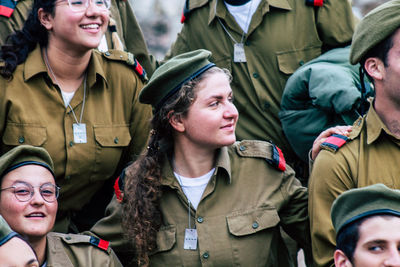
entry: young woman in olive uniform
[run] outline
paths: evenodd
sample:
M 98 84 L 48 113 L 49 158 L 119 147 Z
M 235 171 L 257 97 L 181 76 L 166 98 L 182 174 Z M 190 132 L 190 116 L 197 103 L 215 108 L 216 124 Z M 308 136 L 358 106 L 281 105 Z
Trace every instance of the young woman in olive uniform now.
M 54 160 L 56 181 L 62 188 L 59 201 L 60 206 L 55 229 L 61 232 L 83 230 L 90 227 L 104 212 L 105 206 L 108 202 L 106 195 L 98 193 L 106 182 L 126 164 L 140 153 L 146 142 L 148 134 L 148 122 L 151 112 L 150 108 L 139 103 L 138 94 L 143 85 L 140 68 L 133 55 L 119 51 L 110 51 L 102 54 L 95 50 L 108 26 L 110 1 L 106 0 L 62 1 L 34 0 L 33 8 L 23 29 L 11 36 L 10 44 L 3 46 L 0 55 L 0 137 L 0 150 L 1 154 L 18 145 L 27 144 L 46 148 Z M 82 216 L 78 213 L 91 201 L 96 203 L 97 213 L 90 210 Z
M 149 83 L 141 92 L 140 101 L 152 105 L 154 112 L 151 135 L 147 152 L 125 170 L 125 184 L 122 216 L 124 230 L 133 244 L 139 263 L 155 266 L 292 266 L 280 234 L 279 224 L 306 248 L 310 249 L 307 209 L 307 191 L 294 176 L 293 170 L 285 164 L 278 148 L 270 143 L 261 141 L 249 141 L 235 142 L 235 128 L 238 117 L 227 72 L 209 62 L 210 51 L 200 50 L 179 55 L 167 62 L 156 70 Z M 117 249 L 126 249 L 117 238 L 117 233 L 121 230 L 119 221 L 112 216 L 121 216 L 121 206 L 115 199 L 109 206 L 110 215 L 97 223 L 91 231 L 103 238 L 112 238 Z
M 55 184 L 52 160 L 45 149 L 27 145 L 23 145 L 14 148 L 0 157 L 0 213 L 12 229 L 29 241 L 37 256 L 40 266 L 55 267 L 55 266 L 72 267 L 76 266 L 95 267 L 101 266 L 116 267 L 122 267 L 120 262 L 106 241 L 97 238 L 83 235 L 54 233 L 50 231 L 54 225 L 58 204 L 57 199 L 60 188 Z M 4 258 L 0 258 L 0 266 L 2 262 Z M 22 266 L 20 265 L 6 265 L 10 266 Z

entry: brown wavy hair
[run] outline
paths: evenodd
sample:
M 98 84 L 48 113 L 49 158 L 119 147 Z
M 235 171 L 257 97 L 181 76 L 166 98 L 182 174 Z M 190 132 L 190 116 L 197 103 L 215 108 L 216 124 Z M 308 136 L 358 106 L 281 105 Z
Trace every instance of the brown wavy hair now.
M 159 208 L 159 201 L 162 195 L 161 181 L 162 177 L 161 169 L 166 160 L 173 157 L 174 134 L 174 130 L 168 121 L 172 114 L 184 116 L 186 115 L 191 105 L 196 100 L 196 88 L 200 82 L 213 73 L 225 73 L 231 81 L 231 77 L 228 70 L 213 67 L 205 72 L 195 79 L 191 80 L 183 85 L 179 91 L 173 95 L 155 112 L 151 122 L 153 130 L 152 129 L 147 150 L 140 158 L 125 169 L 125 184 L 123 205 L 122 226 L 127 237 L 133 244 L 136 250 L 137 262 L 139 266 L 149 266 L 149 254 L 153 253 L 157 248 L 156 237 L 162 223 L 161 212 Z

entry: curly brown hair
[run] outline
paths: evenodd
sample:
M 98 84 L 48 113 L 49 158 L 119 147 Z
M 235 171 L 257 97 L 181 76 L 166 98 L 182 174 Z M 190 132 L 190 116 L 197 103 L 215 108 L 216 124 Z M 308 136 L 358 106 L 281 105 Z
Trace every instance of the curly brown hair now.
M 161 181 L 162 177 L 161 168 L 167 158 L 172 158 L 173 154 L 174 134 L 174 130 L 169 121 L 171 114 L 185 116 L 191 105 L 196 100 L 196 88 L 200 82 L 213 73 L 225 73 L 231 81 L 231 77 L 228 70 L 212 67 L 196 78 L 184 84 L 178 92 L 173 95 L 160 107 L 155 112 L 151 122 L 153 130 L 152 130 L 147 150 L 140 158 L 125 169 L 125 185 L 123 205 L 122 226 L 128 239 L 132 242 L 136 250 L 137 262 L 139 266 L 149 266 L 149 254 L 153 252 L 157 249 L 157 245 L 156 241 L 157 233 L 162 223 L 161 214 L 159 207 L 159 201 L 162 195 L 161 186 Z

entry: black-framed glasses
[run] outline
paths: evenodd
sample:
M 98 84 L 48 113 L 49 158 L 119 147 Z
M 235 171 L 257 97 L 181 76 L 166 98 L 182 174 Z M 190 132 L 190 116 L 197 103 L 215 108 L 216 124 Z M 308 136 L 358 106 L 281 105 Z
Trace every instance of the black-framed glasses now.
M 110 9 L 111 5 L 111 0 L 68 0 L 68 3 L 71 10 L 75 12 L 82 12 L 86 11 L 89 6 L 90 2 L 91 1 L 93 5 L 102 10 L 106 10 Z
M 22 202 L 26 202 L 32 199 L 32 198 L 34 194 L 34 189 L 35 187 L 28 183 L 24 182 L 17 182 L 12 186 L 5 188 L 0 189 L 0 191 L 12 189 L 16 199 Z M 42 197 L 46 202 L 51 202 L 49 203 L 56 201 L 59 195 L 59 193 L 60 187 L 57 186 L 51 183 L 46 183 L 39 186 L 37 186 Z

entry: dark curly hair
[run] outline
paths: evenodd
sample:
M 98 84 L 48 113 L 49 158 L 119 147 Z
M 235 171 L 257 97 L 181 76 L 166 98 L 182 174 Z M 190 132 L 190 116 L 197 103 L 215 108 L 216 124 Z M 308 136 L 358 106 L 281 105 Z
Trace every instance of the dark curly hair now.
M 55 0 L 34 0 L 32 8 L 28 16 L 28 18 L 25 22 L 23 28 L 8 36 L 5 44 L 1 46 L 0 55 L 0 60 L 5 62 L 4 66 L 0 66 L 0 75 L 7 79 L 12 79 L 13 73 L 18 65 L 24 62 L 29 54 L 36 46 L 38 44 L 43 47 L 47 46 L 48 38 L 48 30 L 39 22 L 38 13 L 39 9 L 41 8 L 47 13 L 54 15 Z
M 161 188 L 161 184 L 162 174 L 161 169 L 167 158 L 171 158 L 173 154 L 174 134 L 174 130 L 168 121 L 172 114 L 185 116 L 191 105 L 196 99 L 196 88 L 198 84 L 211 74 L 216 73 L 225 73 L 231 81 L 231 76 L 227 70 L 213 67 L 198 77 L 184 84 L 179 91 L 169 98 L 155 113 L 151 122 L 153 128 L 150 138 L 147 150 L 140 158 L 125 169 L 126 178 L 123 206 L 122 225 L 129 240 L 131 240 L 136 250 L 137 262 L 139 266 L 149 266 L 149 254 L 155 251 L 157 247 L 156 240 L 157 233 L 162 223 L 161 214 L 159 207 L 159 201 L 162 195 Z

